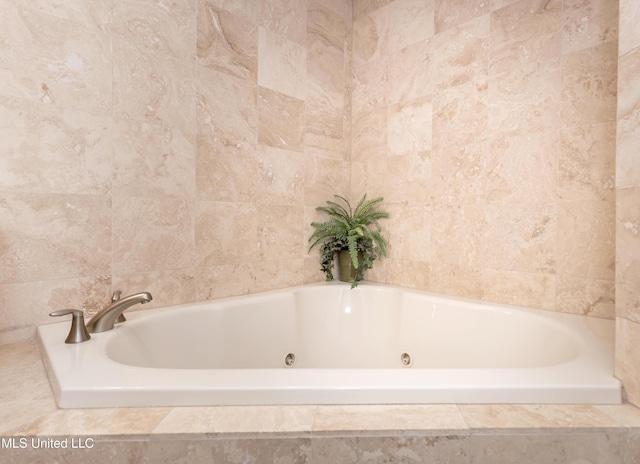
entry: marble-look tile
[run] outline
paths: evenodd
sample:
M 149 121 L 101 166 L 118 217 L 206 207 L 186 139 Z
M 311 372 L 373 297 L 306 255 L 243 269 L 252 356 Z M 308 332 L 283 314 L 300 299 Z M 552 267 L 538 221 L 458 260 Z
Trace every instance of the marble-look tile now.
M 312 448 L 313 464 L 351 463 L 356 464 L 379 464 L 395 462 L 408 463 L 433 463 L 470 464 L 476 461 L 470 461 L 467 453 L 466 436 L 458 434 L 450 434 L 452 435 L 392 437 L 342 437 L 317 438 L 312 441 Z
M 361 17 L 369 14 L 379 9 L 392 2 L 394 0 L 353 0 L 353 9 L 354 19 L 357 19 Z
M 566 200 L 601 200 L 612 202 L 615 196 L 616 152 L 616 130 L 614 122 L 594 125 L 561 129 L 560 150 L 558 169 L 558 176 L 559 198 Z
M 108 32 L 112 26 L 112 2 L 101 0 L 67 0 L 63 1 L 39 0 L 16 0 L 13 3 L 30 10 L 70 21 L 79 24 L 88 29 L 97 29 L 103 31 Z
M 129 435 L 143 435 L 150 434 L 172 410 L 171 408 L 109 408 L 105 409 L 60 409 L 53 413 L 11 431 L 12 436 L 62 436 L 69 435 L 92 436 L 103 435 L 123 437 Z
M 258 225 L 256 205 L 249 203 L 241 203 L 206 201 L 199 201 L 197 205 L 195 219 L 196 265 L 200 267 L 208 267 L 220 265 L 236 264 L 255 261 L 257 257 L 257 229 Z
M 112 120 L 105 116 L 95 116 L 82 111 L 61 108 L 29 101 L 23 99 L 0 96 L 0 141 L 0 184 L 4 190 L 17 190 L 46 193 L 75 193 L 107 195 L 111 190 L 111 153 L 113 145 L 111 134 Z
M 261 260 L 295 259 L 303 253 L 305 245 L 304 238 L 301 227 L 304 222 L 304 211 L 302 206 L 286 205 L 259 204 L 257 212 L 258 222 L 258 253 Z
M 564 59 L 562 74 L 562 121 L 565 126 L 571 126 L 614 121 L 616 117 L 617 89 L 617 53 L 618 41 L 614 41 L 584 50 L 566 55 Z
M 48 280 L 0 285 L 0 307 L 7 308 L 0 324 L 0 343 L 10 343 L 17 340 L 11 339 L 18 333 L 11 333 L 18 329 L 29 329 L 28 338 L 34 338 L 37 325 L 60 321 L 49 317 L 49 313 L 56 310 L 68 308 L 81 309 L 88 315 L 92 315 L 110 302 L 111 294 L 111 278 L 107 275 L 92 277 Z
M 327 158 L 317 155 L 307 155 L 305 162 L 305 178 L 303 186 L 304 194 L 304 204 L 316 207 L 324 204 L 326 200 L 331 198 L 337 192 L 345 192 L 349 190 L 350 170 L 350 166 L 348 162 Z
M 519 63 L 519 55 L 509 55 L 500 60 L 494 59 L 491 64 L 489 75 L 489 108 L 488 112 L 490 134 L 496 136 L 507 134 L 527 135 L 532 132 L 555 130 L 560 126 L 562 82 L 561 61 L 559 57 L 540 62 L 530 63 Z
M 142 305 L 135 305 L 126 311 L 142 311 L 156 307 L 162 307 L 202 300 L 195 295 L 197 269 L 171 269 L 169 270 L 154 270 L 146 272 L 121 272 L 113 275 L 113 289 L 122 291 L 124 295 L 145 291 L 151 292 L 153 299 L 150 303 Z M 103 306 L 107 305 L 103 301 Z
M 120 195 L 161 197 L 166 196 L 193 196 L 195 192 L 195 172 L 196 144 L 194 133 L 186 133 L 178 129 L 122 119 L 114 119 L 113 138 L 113 190 Z
M 356 14 L 356 18 L 353 23 L 353 61 L 354 69 L 359 73 L 364 65 L 386 58 L 389 54 L 389 32 L 390 26 L 389 7 L 375 10 L 369 14 L 361 16 Z
M 568 313 L 611 319 L 615 318 L 615 282 L 612 280 L 600 280 L 569 276 L 557 275 L 556 291 L 555 310 Z
M 306 158 L 299 153 L 261 145 L 258 148 L 257 161 L 259 177 L 257 188 L 257 202 L 262 204 L 285 205 L 302 205 L 304 200 L 306 165 Z
M 0 234 L 3 238 L 3 249 L 0 255 L 0 283 L 11 283 L 47 280 L 54 276 L 59 279 L 64 278 L 109 274 L 111 246 L 111 206 L 108 198 L 95 195 L 77 195 L 63 194 L 49 195 L 30 193 L 5 192 L 0 195 L 0 216 L 4 218 L 0 227 Z
M 426 289 L 430 288 L 430 267 L 429 263 L 421 261 L 417 261 L 406 259 L 384 259 L 384 283 L 404 287 L 420 289 Z M 380 263 L 375 263 L 373 269 L 377 271 Z
M 432 174 L 430 188 L 433 205 L 460 205 L 481 203 L 485 202 L 487 187 L 487 163 L 489 159 L 490 145 L 487 141 L 480 143 L 469 143 L 462 147 L 449 146 L 439 147 L 433 150 L 431 157 L 432 161 L 431 166 Z
M 628 427 L 636 427 L 640 426 L 640 408 L 629 403 L 625 403 L 620 405 L 597 405 L 593 407 L 606 414 L 621 425 Z
M 558 214 L 556 205 L 552 203 L 535 203 L 531 204 L 493 204 L 486 208 L 486 216 L 485 220 L 486 228 L 485 235 L 487 243 L 485 267 L 496 269 L 551 274 L 555 272 L 556 266 L 556 236 L 558 232 Z
M 433 38 L 415 43 L 395 52 L 389 56 L 388 67 L 388 81 L 389 103 L 403 103 L 421 98 L 432 94 L 434 87 L 434 77 L 440 74 L 440 70 L 435 67 L 433 53 Z
M 616 427 L 618 422 L 592 405 L 458 405 L 458 409 L 471 429 L 492 429 L 509 428 L 513 429 L 568 428 L 578 429 L 585 428 L 601 428 Z
M 282 406 L 227 406 L 176 408 L 172 409 L 153 430 L 152 439 L 168 434 L 220 434 L 257 433 L 306 432 L 312 431 L 316 406 L 294 405 L 284 405 Z
M 210 300 L 218 298 L 248 294 L 255 292 L 255 276 L 253 263 L 241 263 L 202 268 L 197 268 L 195 274 L 195 300 L 200 301 Z
M 393 220 L 385 224 L 385 228 L 389 244 L 387 251 L 389 258 L 398 259 L 405 259 L 421 261 L 429 261 L 432 254 L 432 249 L 430 231 L 432 220 L 432 212 L 430 207 L 408 207 L 394 206 L 387 209 Z M 404 240 L 405 237 L 414 237 L 414 240 Z M 417 230 L 421 232 L 416 235 Z
M 429 203 L 430 193 L 432 187 L 431 170 L 432 160 L 430 151 L 423 151 L 389 157 L 386 169 L 387 173 L 384 191 L 385 204 L 391 205 L 414 206 L 421 206 Z
M 563 41 L 562 48 L 564 54 L 570 53 L 587 48 L 597 46 L 604 42 L 618 40 L 618 3 L 607 0 L 564 0 L 563 5 Z
M 110 113 L 112 100 L 111 44 L 109 35 L 97 29 L 89 30 L 55 17 L 19 7 L 12 2 L 5 1 L 0 4 L 0 41 L 3 45 L 3 52 L 0 56 L 0 95 L 18 97 L 32 101 L 85 111 L 94 114 L 105 115 Z
M 287 259 L 279 259 L 259 261 L 254 264 L 255 274 L 255 291 L 259 292 L 302 285 L 304 282 L 304 259 L 296 258 Z
M 640 344 L 640 323 L 618 316 L 616 318 L 615 375 L 623 383 L 629 402 L 640 406 L 640 360 L 636 354 L 637 348 Z
M 463 433 L 468 427 L 455 405 L 318 405 L 313 426 L 313 432 L 346 431 L 400 431 L 404 433 L 408 431 L 425 431 L 436 430 L 459 431 Z
M 613 464 L 625 464 L 622 457 L 625 446 L 623 433 L 619 431 L 609 432 L 594 432 L 588 431 L 584 433 L 566 434 L 549 433 L 550 432 L 539 433 L 502 435 L 473 435 L 468 438 L 466 445 L 467 457 L 472 464 L 538 464 L 554 462 L 596 464 L 600 463 Z
M 113 114 L 128 119 L 177 128 L 187 133 L 192 130 L 196 121 L 196 94 L 195 61 L 163 55 L 131 43 L 124 39 L 113 38 Z
M 480 77 L 487 76 L 489 57 L 489 46 L 490 16 L 487 14 L 454 27 L 436 35 L 433 39 L 433 67 L 438 71 L 432 74 L 435 80 L 434 85 L 437 91 L 475 81 Z
M 122 462 L 144 464 L 148 464 L 148 440 L 102 440 L 102 438 L 86 437 L 67 437 L 55 436 L 57 437 L 20 437 L 27 440 L 25 449 L 14 449 L 8 448 L 0 449 L 0 461 L 7 464 L 20 464 L 24 463 L 43 464 L 52 462 L 74 464 L 109 462 Z M 65 448 L 44 448 L 48 443 L 49 438 L 53 440 L 57 439 L 66 444 Z M 43 441 L 38 442 L 39 438 Z
M 483 297 L 483 269 L 455 264 L 441 263 L 430 264 L 429 286 L 428 289 L 433 292 L 470 298 L 479 299 Z
M 483 141 L 486 137 L 488 126 L 488 90 L 486 80 L 480 79 L 474 82 L 446 89 L 434 95 L 433 100 L 433 149 L 440 150 L 453 146 L 465 146 Z
M 558 201 L 557 251 L 557 258 L 556 269 L 558 274 L 595 279 L 613 280 L 615 273 L 615 209 L 612 202 L 590 201 Z
M 304 151 L 304 101 L 260 86 L 258 92 L 258 142 L 273 147 L 300 152 Z
M 509 57 L 516 60 L 520 63 L 536 63 L 559 57 L 561 53 L 562 15 L 562 0 L 519 0 L 508 4 L 498 10 L 492 1 L 490 49 L 491 53 L 491 62 L 502 61 Z
M 196 178 L 197 198 L 204 200 L 243 202 L 254 202 L 256 198 L 259 180 L 258 161 L 255 144 L 242 140 L 233 141 L 234 134 L 227 132 L 217 126 L 204 128 L 198 135 L 196 165 Z M 255 138 L 255 132 L 251 136 Z
M 523 203 L 528 202 L 554 202 L 557 197 L 558 148 L 559 140 L 559 131 L 550 129 L 542 132 L 532 132 L 527 134 L 498 136 L 491 140 L 490 151 L 486 169 L 486 197 L 489 202 Z
M 291 41 L 304 46 L 306 42 L 306 32 L 307 2 L 296 0 L 260 0 L 259 24 L 266 29 Z
M 640 187 L 631 187 L 616 190 L 615 248 L 616 258 L 615 266 L 616 298 L 616 312 L 618 316 L 640 323 L 640 295 L 637 291 L 640 287 L 640 205 L 638 201 L 640 197 Z
M 489 13 L 490 2 L 485 0 L 460 0 L 456 1 L 446 0 L 435 0 L 435 32 L 438 34 L 452 27 L 456 26 L 465 22 L 483 15 Z
M 198 2 L 198 12 L 197 61 L 199 65 L 211 68 L 217 71 L 227 73 L 253 82 L 257 82 L 258 64 L 258 29 L 257 25 L 241 17 L 231 13 L 216 5 L 215 1 L 210 0 Z
M 547 310 L 553 310 L 556 306 L 556 277 L 552 274 L 513 271 L 490 269 L 484 269 L 483 278 L 483 300 Z
M 424 41 L 434 35 L 434 5 L 433 0 L 405 0 L 401 2 L 395 2 L 389 9 L 389 40 L 388 44 L 390 54 L 415 43 Z
M 432 142 L 432 103 L 430 97 L 423 97 L 423 98 L 404 103 L 391 106 L 388 109 L 387 139 L 389 154 L 396 155 L 415 154 L 431 150 Z
M 159 3 L 152 0 L 134 0 L 125 2 L 113 2 L 113 33 L 148 49 L 161 56 L 170 56 L 190 61 L 195 60 L 195 53 L 194 44 L 196 40 L 196 0 L 175 0 L 165 3 Z
M 619 56 L 622 57 L 632 50 L 640 46 L 640 32 L 637 27 L 638 21 L 640 21 L 640 5 L 634 0 L 619 0 L 619 36 L 620 40 L 619 49 Z
M 435 263 L 452 264 L 482 268 L 485 260 L 485 243 L 483 235 L 485 230 L 484 217 L 484 208 L 477 205 L 468 205 L 464 206 L 434 206 L 431 213 L 432 215 L 431 230 L 430 234 L 433 252 L 430 260 Z
M 258 73 L 258 84 L 263 87 L 304 101 L 306 94 L 306 50 L 305 46 L 288 40 L 261 27 L 258 31 L 258 58 L 259 62 Z
M 194 205 L 192 200 L 178 197 L 130 197 L 118 196 L 113 198 L 113 235 L 112 272 L 120 274 L 194 267 L 195 257 L 193 230 Z
M 616 172 L 616 186 L 621 187 L 636 186 L 640 185 L 640 164 L 637 159 L 640 152 L 640 97 L 640 79 L 636 76 L 640 75 L 640 46 L 624 56 L 620 57 L 618 65 L 618 89 L 617 112 Z
M 257 25 L 259 21 L 260 13 L 260 2 L 255 0 L 205 0 L 211 5 L 217 9 L 222 9 L 253 23 Z

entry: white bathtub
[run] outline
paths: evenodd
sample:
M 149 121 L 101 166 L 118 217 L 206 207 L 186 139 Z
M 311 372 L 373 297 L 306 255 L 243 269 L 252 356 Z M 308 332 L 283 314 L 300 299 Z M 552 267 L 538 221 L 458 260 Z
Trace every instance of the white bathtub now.
M 128 321 L 107 332 L 92 335 L 91 341 L 75 345 L 64 344 L 70 321 L 39 326 L 38 339 L 53 390 L 60 408 L 208 405 L 233 404 L 450 403 L 620 403 L 622 386 L 613 376 L 613 321 L 440 296 L 413 290 L 364 283 L 352 291 L 348 284 L 325 283 L 220 300 L 130 312 Z

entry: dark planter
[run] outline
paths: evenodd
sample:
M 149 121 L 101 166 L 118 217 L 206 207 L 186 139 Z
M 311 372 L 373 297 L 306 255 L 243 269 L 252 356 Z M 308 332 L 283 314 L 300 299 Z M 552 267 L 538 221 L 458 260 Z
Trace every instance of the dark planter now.
M 338 252 L 338 260 L 339 280 L 343 282 L 349 282 L 357 277 L 357 270 L 353 265 L 348 250 L 342 250 Z M 362 260 L 362 253 L 358 251 L 358 257 L 359 267 Z

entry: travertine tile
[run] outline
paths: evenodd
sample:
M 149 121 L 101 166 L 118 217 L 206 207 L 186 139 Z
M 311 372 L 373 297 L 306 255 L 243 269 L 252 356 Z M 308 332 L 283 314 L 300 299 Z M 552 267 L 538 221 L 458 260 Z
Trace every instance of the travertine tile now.
M 309 205 L 314 207 L 323 205 L 327 199 L 331 199 L 336 192 L 345 192 L 349 190 L 350 172 L 350 166 L 348 162 L 314 155 L 306 156 L 305 165 L 306 169 L 305 174 L 305 180 L 303 185 L 304 193 L 304 204 Z
M 470 428 L 475 429 L 521 428 L 530 429 L 551 427 L 556 428 L 599 428 L 616 427 L 617 422 L 608 415 L 591 405 L 459 405 L 458 408 Z
M 255 292 L 255 275 L 253 263 L 242 263 L 203 268 L 196 269 L 195 284 L 195 301 L 202 301 L 219 298 L 248 294 Z
M 624 56 L 620 57 L 618 65 L 618 88 L 617 113 L 616 172 L 616 187 L 623 187 L 640 185 L 640 163 L 638 163 L 638 153 L 640 153 L 640 113 L 638 109 L 640 105 L 640 83 L 637 77 L 640 73 L 640 46 Z
M 186 133 L 178 129 L 120 119 L 115 119 L 113 131 L 113 161 L 114 165 L 113 182 L 113 191 L 119 195 L 144 196 L 193 196 L 195 192 L 195 176 L 196 142 L 194 133 Z
M 306 158 L 299 153 L 261 145 L 258 148 L 257 162 L 258 172 L 257 199 L 258 203 L 281 205 L 302 205 L 304 201 L 304 191 L 306 166 Z
M 389 51 L 391 54 L 412 44 L 426 40 L 434 35 L 434 7 L 433 0 L 407 0 L 400 2 L 396 2 L 389 10 L 389 32 L 388 41 Z
M 0 196 L 0 214 L 4 219 L 0 226 L 4 250 L 0 257 L 0 283 L 9 283 L 48 280 L 55 275 L 58 279 L 108 274 L 109 270 L 111 249 L 110 202 L 107 197 L 92 195 L 78 195 L 60 194 L 54 195 L 2 192 Z
M 381 8 L 363 15 L 355 14 L 355 18 L 353 24 L 353 51 L 354 69 L 358 72 L 362 71 L 362 66 L 384 58 L 388 56 L 390 27 L 389 8 Z
M 227 73 L 253 82 L 257 82 L 258 64 L 258 29 L 257 25 L 220 7 L 213 1 L 200 1 L 198 5 L 197 61 L 199 65 L 211 68 L 217 71 Z
M 440 70 L 434 66 L 433 48 L 433 37 L 410 45 L 393 53 L 389 58 L 388 67 L 388 81 L 389 103 L 402 103 L 415 100 L 432 94 L 434 86 L 434 77 L 440 74 Z
M 432 222 L 432 212 L 430 207 L 406 207 L 394 206 L 387 209 L 393 220 L 385 224 L 385 228 L 389 244 L 387 251 L 389 258 L 400 259 L 407 259 L 421 261 L 429 261 L 432 254 L 432 248 L 430 234 L 430 226 Z M 401 237 L 407 237 L 414 236 L 415 240 L 402 240 Z M 421 231 L 420 236 L 415 236 L 416 231 Z M 374 196 L 373 191 L 370 196 Z
M 205 0 L 213 6 L 219 9 L 223 9 L 247 20 L 257 25 L 260 17 L 260 2 L 255 0 Z
M 429 193 L 432 189 L 432 166 L 431 151 L 419 151 L 401 155 L 395 155 L 388 161 L 386 184 L 384 190 L 384 197 L 386 205 L 420 206 L 427 204 L 430 197 Z
M 353 117 L 352 126 L 352 147 L 351 160 L 365 162 L 380 158 L 386 158 L 387 152 L 387 129 L 388 113 L 386 108 L 382 108 L 366 112 L 359 113 Z
M 605 123 L 594 125 L 561 129 L 560 151 L 558 173 L 559 197 L 565 200 L 596 200 L 613 201 L 615 196 L 616 146 L 615 123 Z
M 490 3 L 496 3 L 483 0 L 460 0 L 456 1 L 444 0 L 434 0 L 435 4 L 435 32 L 438 34 L 451 27 L 456 26 L 465 22 L 483 15 L 489 12 Z
M 304 259 L 296 258 L 289 259 L 279 259 L 259 261 L 254 264 L 255 274 L 255 291 L 259 292 L 264 291 L 301 285 L 304 283 Z
M 258 59 L 260 64 L 258 68 L 258 84 L 262 87 L 299 99 L 304 100 L 306 93 L 305 79 L 306 75 L 306 48 L 302 45 L 288 40 L 261 27 L 258 31 Z
M 316 411 L 313 427 L 313 432 L 340 431 L 364 431 L 399 430 L 403 431 L 456 430 L 464 431 L 468 426 L 454 405 L 325 405 L 319 405 Z
M 373 12 L 392 2 L 394 0 L 353 0 L 353 5 L 354 19 L 355 19 Z
M 622 57 L 635 48 L 640 47 L 640 31 L 638 31 L 637 25 L 640 18 L 640 5 L 634 0 L 619 0 L 619 36 L 620 40 L 619 51 L 619 56 Z
M 417 261 L 406 259 L 384 259 L 384 283 L 405 287 L 420 289 L 426 289 L 430 288 L 430 267 L 429 263 L 421 261 Z M 380 281 L 372 274 L 377 272 L 382 262 L 374 262 L 373 272 L 370 271 L 369 276 L 375 281 Z
M 258 92 L 258 142 L 273 147 L 300 152 L 304 150 L 304 101 L 260 86 Z
M 304 236 L 301 230 L 304 218 L 303 206 L 259 204 L 257 212 L 258 224 L 258 253 L 260 258 L 264 260 L 287 259 L 293 259 L 301 255 L 305 247 Z
M 148 464 L 148 440 L 104 440 L 100 437 L 88 437 L 84 436 L 78 437 L 62 437 L 58 436 L 44 437 L 27 437 L 26 447 L 22 449 L 0 449 L 0 459 L 3 463 L 10 464 L 56 462 L 63 462 L 73 464 L 96 462 L 133 462 L 143 464 Z M 44 448 L 49 443 L 47 439 L 56 440 L 66 444 L 66 448 Z M 39 438 L 43 441 L 38 442 Z
M 196 39 L 196 3 L 192 0 L 174 0 L 167 4 L 154 2 L 150 0 L 136 0 L 124 2 L 114 2 L 113 7 L 113 32 L 118 35 L 139 45 L 149 49 L 163 56 L 171 56 L 187 60 L 195 60 L 195 54 L 194 43 Z
M 198 267 L 206 267 L 255 261 L 257 257 L 257 227 L 258 227 L 256 206 L 250 203 L 241 203 L 206 201 L 200 201 L 197 205 L 195 219 L 196 263 Z M 226 218 L 222 222 L 220 218 Z
M 145 272 L 156 270 L 193 267 L 195 263 L 195 252 L 193 232 L 194 201 L 178 197 L 132 197 L 116 196 L 113 201 L 113 262 L 112 269 L 114 273 Z
M 479 299 L 483 297 L 483 284 L 482 280 L 484 271 L 480 268 L 446 263 L 436 263 L 430 264 L 429 285 L 428 290 L 444 294 Z
M 632 321 L 640 323 L 640 296 L 638 292 L 640 285 L 640 206 L 638 202 L 640 195 L 640 187 L 616 189 L 616 213 L 615 226 L 616 260 L 615 264 L 616 268 L 615 276 L 616 288 L 616 312 L 617 316 L 626 318 Z
M 614 280 L 601 280 L 561 275 L 558 274 L 556 284 L 556 294 L 555 308 L 557 311 L 611 319 L 615 318 L 615 284 Z
M 596 279 L 613 280 L 615 272 L 615 209 L 612 202 L 590 201 L 559 201 L 558 206 L 557 249 L 557 272 L 564 275 Z
M 490 147 L 489 142 L 473 143 L 467 144 L 461 148 L 450 146 L 439 147 L 433 150 L 431 157 L 432 161 L 431 168 L 432 173 L 430 186 L 432 201 L 434 205 L 461 205 L 482 203 L 486 200 L 487 183 L 487 163 L 489 159 Z
M 0 173 L 0 184 L 4 190 L 17 190 L 46 193 L 74 193 L 108 195 L 111 191 L 111 175 L 112 171 L 111 154 L 113 147 L 111 132 L 112 120 L 105 116 L 95 116 L 85 112 L 32 102 L 20 98 L 0 97 L 0 137 L 2 144 L 0 151 L 2 157 Z
M 629 401 L 635 405 L 640 405 L 640 363 L 637 355 L 635 355 L 637 348 L 640 343 L 640 324 L 634 321 L 618 316 L 616 319 L 616 332 L 615 363 L 615 375 L 623 384 Z
M 448 207 L 434 206 L 432 210 L 432 216 L 431 239 L 433 251 L 431 260 L 435 263 L 455 264 L 480 268 L 484 266 L 485 258 L 485 242 L 483 234 L 485 229 L 483 207 L 474 205 L 454 206 Z
M 483 299 L 491 301 L 527 307 L 551 310 L 556 308 L 556 277 L 552 274 L 524 272 L 490 269 L 484 269 L 483 278 Z
M 296 0 L 260 0 L 259 20 L 259 24 L 268 30 L 301 45 L 306 44 L 306 28 L 307 2 L 303 2 Z
M 203 300 L 195 295 L 197 269 L 170 269 L 168 270 L 154 270 L 147 272 L 123 272 L 112 275 L 113 289 L 122 291 L 124 297 L 128 294 L 146 291 L 152 293 L 153 299 L 150 303 L 142 305 L 135 305 L 126 311 L 142 311 L 156 307 L 161 307 Z M 109 299 L 101 302 L 100 309 L 108 304 Z
M 614 121 L 616 117 L 617 87 L 617 53 L 618 41 L 613 41 L 581 51 L 569 54 L 564 57 L 562 76 L 562 121 L 565 126 L 571 126 Z
M 108 32 L 112 24 L 112 3 L 101 0 L 67 0 L 63 2 L 53 2 L 49 0 L 17 0 L 13 3 L 20 5 L 24 8 L 80 24 L 84 27 L 90 29 L 94 28 Z
M 565 0 L 563 4 L 563 53 L 565 54 L 599 45 L 604 42 L 618 40 L 618 3 L 607 0 Z
M 610 417 L 615 420 L 621 425 L 628 427 L 636 427 L 640 426 L 640 408 L 629 403 L 625 403 L 620 405 L 597 405 L 593 407 L 606 414 Z
M 352 101 L 354 114 L 366 112 L 370 112 L 376 109 L 385 107 L 388 103 L 389 97 L 388 59 L 381 59 L 362 66 L 361 70 L 353 75 L 352 81 L 353 95 Z
M 419 99 L 388 107 L 388 115 L 387 138 L 389 153 L 393 155 L 415 154 L 431 150 L 432 144 L 432 103 L 430 97 L 424 97 Z
M 209 407 L 175 408 L 154 428 L 153 435 L 172 434 L 254 433 L 303 432 L 312 430 L 316 406 L 306 406 L 287 405 L 283 406 L 219 406 Z
M 133 44 L 124 39 L 113 38 L 113 112 L 115 116 L 181 129 L 185 132 L 192 130 L 196 121 L 196 94 L 195 61 L 168 56 Z

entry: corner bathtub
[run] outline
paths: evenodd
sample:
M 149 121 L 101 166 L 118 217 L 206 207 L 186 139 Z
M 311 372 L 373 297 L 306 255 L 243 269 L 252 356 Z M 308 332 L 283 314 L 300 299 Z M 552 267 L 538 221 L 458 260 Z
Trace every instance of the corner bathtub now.
M 613 376 L 613 321 L 440 296 L 421 291 L 364 283 L 352 290 L 347 284 L 325 283 L 199 303 L 130 312 L 127 321 L 108 332 L 93 334 L 90 341 L 72 346 L 63 343 L 71 323 L 67 321 L 38 327 L 38 339 L 54 394 L 60 408 L 167 406 L 243 404 L 483 403 L 620 403 L 621 385 Z

